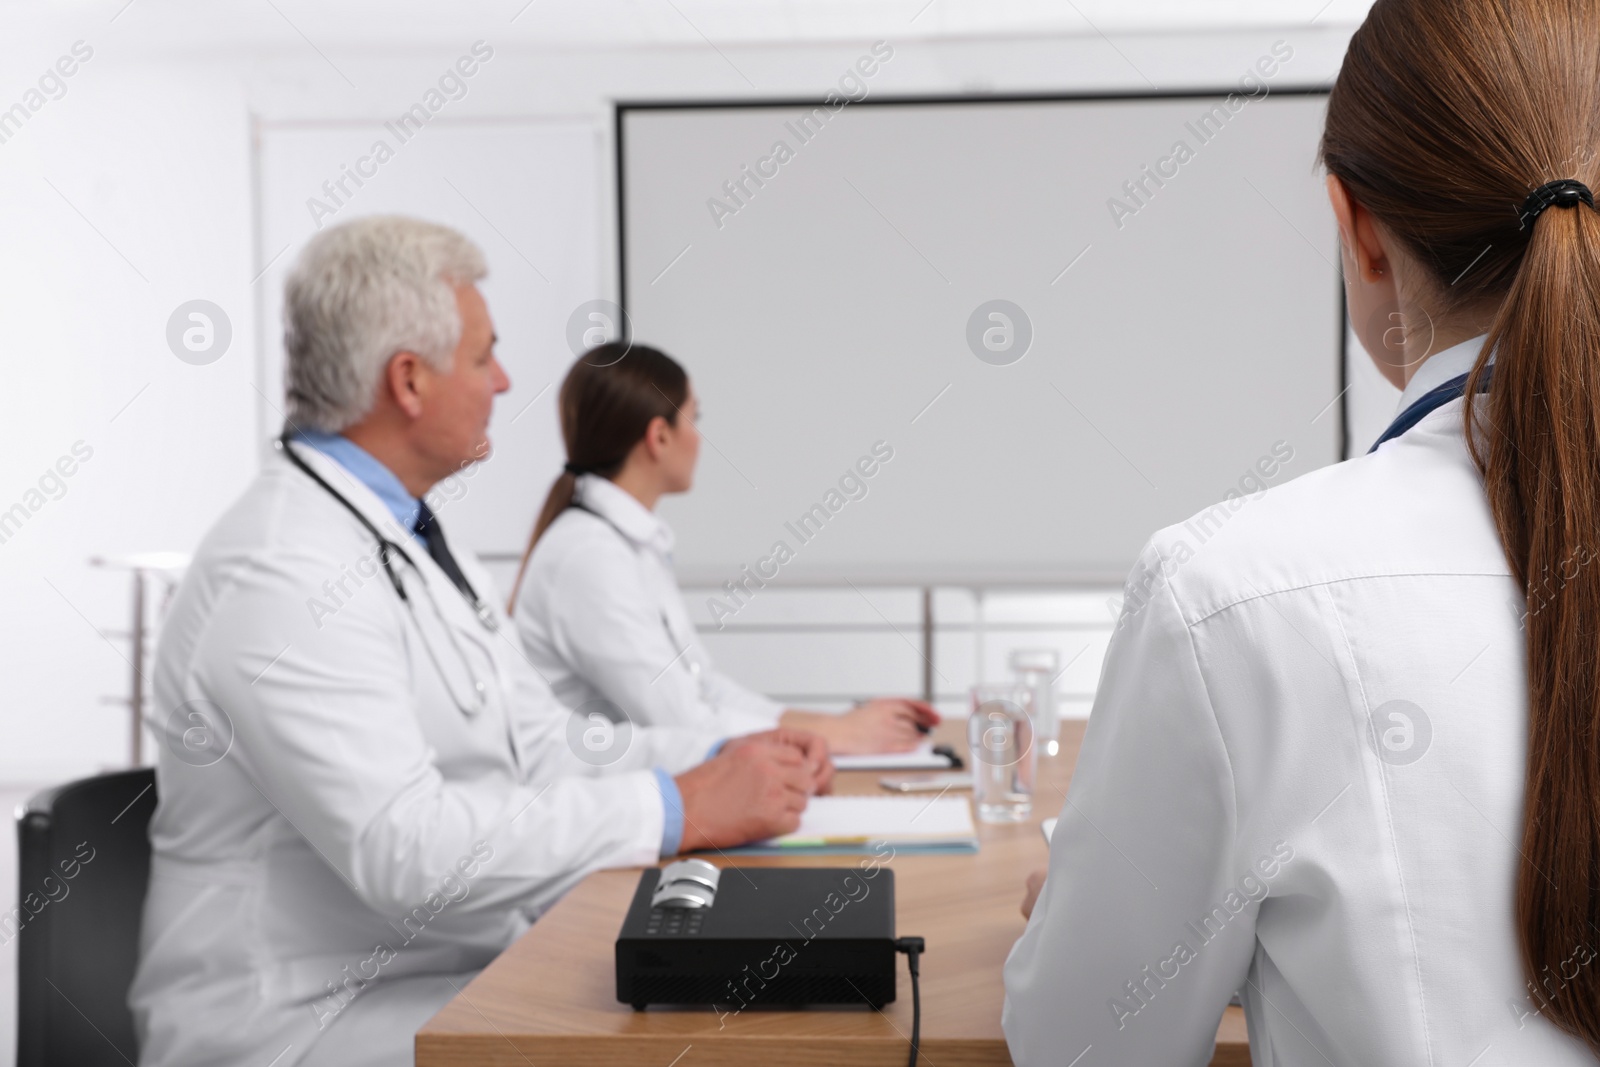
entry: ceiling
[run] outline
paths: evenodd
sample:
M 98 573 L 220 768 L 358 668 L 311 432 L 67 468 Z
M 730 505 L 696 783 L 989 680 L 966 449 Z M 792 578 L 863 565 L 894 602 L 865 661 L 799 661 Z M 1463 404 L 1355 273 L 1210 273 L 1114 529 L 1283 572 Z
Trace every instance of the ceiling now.
M 426 48 L 471 32 L 508 46 L 569 49 L 736 45 L 886 38 L 894 40 L 1055 35 L 1105 35 L 1291 25 L 1348 26 L 1360 22 L 1372 0 L 449 0 L 9 0 L 0 23 L 0 38 L 22 45 L 31 37 L 43 44 L 65 34 L 90 40 L 114 37 L 121 48 L 150 52 L 302 49 L 308 46 L 366 49 Z

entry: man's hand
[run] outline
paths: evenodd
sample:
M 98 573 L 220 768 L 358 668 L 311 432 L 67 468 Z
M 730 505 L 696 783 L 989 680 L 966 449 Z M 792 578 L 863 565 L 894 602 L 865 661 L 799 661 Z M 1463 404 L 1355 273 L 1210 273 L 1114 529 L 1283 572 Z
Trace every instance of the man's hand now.
M 1039 868 L 1029 874 L 1026 880 L 1025 894 L 1021 907 L 1021 912 L 1024 918 L 1030 918 L 1047 877 L 1048 872 L 1046 868 Z
M 675 778 L 683 801 L 684 825 L 680 851 L 730 847 L 795 831 L 817 778 L 817 770 L 801 745 L 773 739 L 774 732 L 730 740 L 716 756 Z
M 723 751 L 732 746 L 753 743 L 780 744 L 791 746 L 799 751 L 812 769 L 813 779 L 811 793 L 822 794 L 830 791 L 834 773 L 828 742 L 818 733 L 803 729 L 781 727 L 777 729 L 732 738 L 724 744 Z
M 784 713 L 783 723 L 820 733 L 834 752 L 842 754 L 863 754 L 908 751 L 923 741 L 926 732 L 941 722 L 940 716 L 929 704 L 918 700 L 899 698 L 878 698 L 864 703 L 844 715 L 791 710 Z

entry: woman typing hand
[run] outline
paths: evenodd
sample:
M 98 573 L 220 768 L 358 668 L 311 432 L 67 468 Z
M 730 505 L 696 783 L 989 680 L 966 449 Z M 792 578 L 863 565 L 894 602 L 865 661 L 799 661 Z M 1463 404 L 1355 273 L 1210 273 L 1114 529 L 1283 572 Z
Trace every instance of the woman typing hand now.
M 784 725 L 811 731 L 825 737 L 833 751 L 840 754 L 854 754 L 907 751 L 917 746 L 928 732 L 942 721 L 937 712 L 926 702 L 905 698 L 877 698 L 863 703 L 843 714 L 787 709 L 780 720 Z

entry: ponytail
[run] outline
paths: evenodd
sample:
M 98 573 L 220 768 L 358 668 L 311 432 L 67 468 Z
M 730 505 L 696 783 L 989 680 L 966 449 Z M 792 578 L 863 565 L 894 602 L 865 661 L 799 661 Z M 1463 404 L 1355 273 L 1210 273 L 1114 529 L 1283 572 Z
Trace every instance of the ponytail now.
M 1600 218 L 1590 208 L 1544 211 L 1528 241 L 1523 261 L 1471 377 L 1472 386 L 1483 376 L 1490 347 L 1496 356 L 1491 390 L 1484 402 L 1468 394 L 1466 415 L 1470 453 L 1483 474 L 1489 501 L 1514 576 L 1528 595 L 1523 621 L 1528 680 L 1528 739 L 1521 864 L 1516 879 L 1515 903 L 1524 970 L 1547 1017 L 1600 1051 L 1600 974 L 1584 966 L 1569 978 L 1566 967 L 1576 954 L 1593 956 L 1600 937 L 1600 664 L 1600 568 L 1594 565 L 1600 534 Z
M 1525 977 L 1541 1016 L 1600 1055 L 1600 967 L 1588 967 L 1600 942 L 1600 562 L 1600 229 L 1593 205 L 1566 199 L 1529 219 L 1525 200 L 1551 182 L 1596 184 L 1600 123 L 1600 8 L 1590 3 L 1552 4 L 1537 0 L 1378 0 L 1351 42 L 1329 102 L 1321 158 L 1348 190 L 1433 278 L 1440 308 L 1490 322 L 1487 338 L 1467 381 L 1463 414 L 1468 452 L 1482 475 L 1490 509 L 1511 573 L 1528 598 L 1522 634 L 1527 667 L 1528 748 L 1514 919 Z
M 572 467 L 610 479 L 620 473 L 634 446 L 643 438 L 652 420 L 660 416 L 675 426 L 678 411 L 688 398 L 689 380 L 681 366 L 658 349 L 616 341 L 589 350 L 573 364 L 562 384 L 558 400 L 561 428 L 569 460 L 549 490 L 518 569 L 507 608 L 514 613 L 516 600 L 535 547 L 553 522 L 574 503 L 577 477 Z
M 516 577 L 512 587 L 507 610 L 514 613 L 516 600 L 535 546 L 554 520 L 574 502 L 577 476 L 564 470 L 553 483 L 537 518 L 531 538 L 521 559 Z

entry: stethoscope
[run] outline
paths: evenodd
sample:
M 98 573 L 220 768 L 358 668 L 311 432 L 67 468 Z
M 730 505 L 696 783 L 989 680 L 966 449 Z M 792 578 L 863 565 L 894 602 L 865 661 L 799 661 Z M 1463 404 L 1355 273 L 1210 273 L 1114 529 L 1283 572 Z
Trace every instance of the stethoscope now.
M 402 546 L 389 539 L 350 501 L 333 487 L 301 458 L 290 445 L 290 434 L 286 432 L 273 443 L 293 464 L 348 510 L 376 541 L 380 562 L 396 594 L 415 618 L 415 610 L 403 582 L 391 563 L 391 555 L 398 555 L 414 572 L 421 573 L 415 562 Z M 434 653 L 433 647 L 426 639 L 422 641 L 453 702 L 462 714 L 470 716 L 484 709 L 488 703 L 488 687 L 478 676 L 432 592 L 430 585 L 424 576 L 422 585 L 437 620 L 472 682 L 473 699 L 465 704 L 458 696 L 448 674 Z M 491 634 L 499 629 L 499 622 L 492 610 L 476 593 L 469 581 L 463 579 L 467 586 L 463 592 L 480 624 Z
M 1452 401 L 1464 397 L 1470 372 L 1454 377 L 1424 394 L 1400 413 L 1369 449 L 1369 454 L 1376 451 L 1379 446 L 1402 435 L 1435 410 Z M 1478 383 L 1478 392 L 1487 392 L 1490 387 L 1494 368 L 1494 363 L 1486 365 Z

